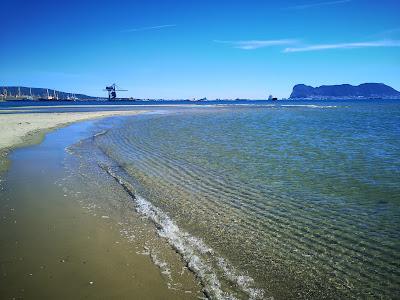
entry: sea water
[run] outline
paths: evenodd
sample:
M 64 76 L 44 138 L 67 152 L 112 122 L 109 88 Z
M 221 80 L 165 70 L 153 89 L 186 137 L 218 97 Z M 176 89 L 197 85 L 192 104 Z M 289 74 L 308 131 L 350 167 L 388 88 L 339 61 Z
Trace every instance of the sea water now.
M 167 109 L 139 116 L 121 118 L 102 125 L 95 136 L 71 148 L 71 153 L 100 166 L 103 173 L 120 184 L 131 197 L 137 211 L 155 225 L 159 235 L 181 256 L 183 261 L 202 283 L 205 295 L 217 299 L 240 299 L 335 298 L 396 297 L 400 290 L 400 102 L 370 101 L 361 102 L 337 101 L 332 103 L 320 102 L 304 103 L 290 102 L 274 105 L 216 105 L 186 109 Z

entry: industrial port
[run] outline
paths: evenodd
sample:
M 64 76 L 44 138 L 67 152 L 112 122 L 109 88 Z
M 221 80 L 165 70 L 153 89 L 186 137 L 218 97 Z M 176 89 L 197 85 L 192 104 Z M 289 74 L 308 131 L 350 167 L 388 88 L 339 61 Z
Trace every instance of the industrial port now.
M 49 101 L 69 101 L 84 100 L 85 98 L 90 99 L 94 97 L 82 95 L 77 95 L 73 93 L 67 93 L 58 91 L 54 89 L 42 88 L 20 87 L 2 87 L 0 90 L 0 101 L 26 100 Z

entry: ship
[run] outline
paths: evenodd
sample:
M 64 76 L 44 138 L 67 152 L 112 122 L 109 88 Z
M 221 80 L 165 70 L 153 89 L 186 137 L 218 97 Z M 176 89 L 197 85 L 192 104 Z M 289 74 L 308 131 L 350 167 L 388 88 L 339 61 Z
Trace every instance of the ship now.
M 269 95 L 268 100 L 273 101 L 279 100 L 277 98 L 272 96 L 273 95 Z
M 39 97 L 38 100 L 41 101 L 52 101 L 59 100 L 58 96 L 55 90 L 53 90 L 53 94 L 52 96 L 50 92 L 49 94 L 49 89 L 46 89 L 46 93 L 43 97 Z

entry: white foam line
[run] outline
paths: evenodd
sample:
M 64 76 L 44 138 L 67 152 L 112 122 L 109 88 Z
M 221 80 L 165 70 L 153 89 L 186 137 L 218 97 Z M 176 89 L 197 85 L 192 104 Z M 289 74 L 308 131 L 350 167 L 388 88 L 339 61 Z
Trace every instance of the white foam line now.
M 142 197 L 136 195 L 135 199 L 137 206 L 137 211 L 152 220 L 157 226 L 159 231 L 158 232 L 160 236 L 166 238 L 169 242 L 183 257 L 187 263 L 190 270 L 192 270 L 200 279 L 203 283 L 206 294 L 214 297 L 217 299 L 235 299 L 232 295 L 228 295 L 223 292 L 221 288 L 221 285 L 216 275 L 209 266 L 204 263 L 194 252 L 193 249 L 189 248 L 185 239 L 188 235 L 187 233 L 181 232 L 177 226 L 172 221 L 172 220 L 156 207 Z M 203 246 L 203 242 L 199 241 L 201 251 L 208 248 Z M 192 240 L 192 245 L 195 244 L 195 240 Z
M 279 106 L 286 107 L 299 107 L 316 108 L 337 108 L 338 106 L 321 105 L 302 105 L 300 104 L 296 105 L 292 104 L 294 105 L 281 105 Z
M 133 198 L 135 202 L 137 212 L 147 217 L 156 225 L 159 235 L 165 238 L 176 251 L 181 254 L 187 265 L 190 270 L 195 273 L 202 283 L 204 288 L 203 291 L 207 297 L 214 299 L 236 299 L 233 295 L 222 290 L 220 280 L 213 270 L 212 266 L 206 263 L 200 256 L 201 255 L 216 261 L 216 265 L 223 271 L 224 276 L 243 292 L 249 296 L 249 299 L 263 299 L 264 291 L 261 289 L 252 288 L 253 280 L 251 277 L 240 274 L 224 259 L 219 256 L 199 238 L 192 236 L 188 233 L 180 229 L 169 217 L 166 213 L 162 211 L 144 198 L 134 193 L 134 189 L 129 182 L 127 182 L 114 173 L 109 167 L 102 166 L 105 171 L 118 181 Z

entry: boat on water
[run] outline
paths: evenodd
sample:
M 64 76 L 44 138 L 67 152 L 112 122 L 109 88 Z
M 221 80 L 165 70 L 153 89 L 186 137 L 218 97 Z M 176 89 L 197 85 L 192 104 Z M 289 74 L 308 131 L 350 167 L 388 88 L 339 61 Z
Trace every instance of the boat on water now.
M 268 100 L 273 101 L 275 101 L 279 99 L 275 97 L 274 97 L 271 95 L 269 95 Z

